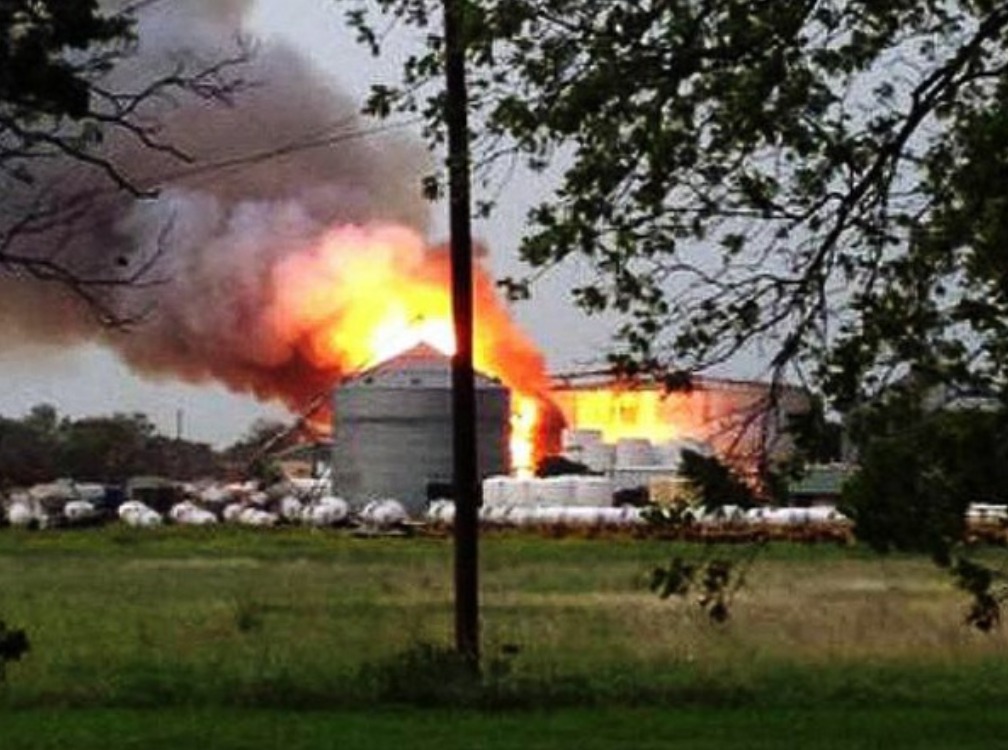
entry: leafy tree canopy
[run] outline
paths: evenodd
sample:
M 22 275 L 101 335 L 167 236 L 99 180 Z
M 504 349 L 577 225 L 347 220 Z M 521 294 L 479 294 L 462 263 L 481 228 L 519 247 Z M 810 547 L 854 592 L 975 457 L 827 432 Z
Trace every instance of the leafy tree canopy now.
M 11 0 L 0 7 L 0 176 L 31 186 L 39 179 L 39 167 L 52 158 L 68 158 L 100 168 L 121 185 L 129 185 L 125 177 L 96 151 L 108 129 L 128 129 L 142 138 L 148 133 L 133 110 L 139 102 L 129 102 L 101 85 L 103 76 L 132 49 L 134 20 L 130 13 L 104 13 L 96 0 L 57 2 L 50 0 Z
M 100 14 L 97 0 L 82 0 L 78 2 L 55 2 L 51 0 L 11 0 L 0 5 L 0 28 L 6 31 L 0 42 L 0 99 L 5 105 L 5 117 L 31 121 L 43 115 L 81 119 L 91 113 L 91 96 L 88 73 L 107 67 L 108 59 L 100 56 L 81 64 L 66 54 L 71 51 L 79 52 L 94 47 L 118 47 L 131 41 L 132 25 L 126 16 L 109 16 Z
M 828 0 L 770 3 L 753 0 L 473 0 L 465 3 L 475 165 L 487 185 L 518 161 L 542 170 L 562 155 L 563 176 L 557 191 L 532 210 L 520 254 L 536 274 L 575 255 L 586 259 L 596 276 L 572 291 L 582 308 L 623 312 L 622 353 L 631 361 L 649 368 L 695 368 L 726 361 L 758 342 L 775 375 L 793 366 L 841 409 L 881 388 L 891 375 L 912 366 L 939 382 L 1004 385 L 1008 361 L 1008 95 L 1008 4 L 986 0 Z M 373 114 L 421 113 L 433 144 L 443 141 L 440 4 L 431 0 L 343 0 L 362 40 L 378 54 L 388 25 L 382 14 L 425 34 L 425 44 L 405 61 L 401 83 L 375 86 L 368 107 Z M 512 279 L 511 292 L 528 293 L 527 279 Z
M 35 405 L 22 419 L 0 417 L 0 490 L 66 478 L 84 481 L 120 483 L 135 475 L 163 475 L 183 480 L 222 475 L 225 469 L 224 461 L 209 445 L 157 435 L 154 425 L 145 414 L 139 413 L 78 418 L 61 417 L 50 404 Z
M 964 539 L 966 510 L 971 503 L 1003 504 L 1008 497 L 1008 412 L 1002 409 L 928 410 L 909 394 L 896 393 L 884 403 L 869 407 L 857 415 L 854 431 L 860 446 L 860 471 L 845 485 L 843 498 L 855 520 L 859 537 L 881 551 L 894 550 L 924 552 L 943 562 Z
M 856 536 L 878 551 L 925 552 L 939 565 L 949 570 L 959 587 L 972 597 L 965 621 L 986 632 L 1000 622 L 1002 602 L 1008 599 L 1008 576 L 1003 565 L 994 564 L 989 555 L 976 556 L 967 541 L 974 532 L 967 527 L 967 510 L 972 503 L 1003 504 L 1008 498 L 1008 411 L 991 399 L 981 408 L 940 409 L 920 399 L 918 389 L 893 389 L 887 397 L 862 409 L 853 417 L 853 434 L 860 448 L 860 471 L 844 485 L 843 498 L 848 514 L 854 519 Z
M 697 495 L 702 506 L 709 511 L 726 505 L 748 508 L 756 504 L 757 496 L 753 489 L 730 467 L 715 457 L 705 456 L 689 449 L 682 452 L 682 462 L 678 473 L 687 480 Z

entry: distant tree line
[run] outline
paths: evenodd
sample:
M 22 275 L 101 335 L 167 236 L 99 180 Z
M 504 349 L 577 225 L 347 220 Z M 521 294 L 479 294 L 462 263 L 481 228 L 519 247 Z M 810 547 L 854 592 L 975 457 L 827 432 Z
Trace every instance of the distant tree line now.
M 138 412 L 76 418 L 61 416 L 49 403 L 33 406 L 24 417 L 18 419 L 0 416 L 0 489 L 34 484 L 66 477 L 79 481 L 118 483 L 136 475 L 158 475 L 189 481 L 203 477 L 241 478 L 260 446 L 285 426 L 281 422 L 257 420 L 245 436 L 223 450 L 217 450 L 206 443 L 174 438 L 159 434 L 148 416 Z

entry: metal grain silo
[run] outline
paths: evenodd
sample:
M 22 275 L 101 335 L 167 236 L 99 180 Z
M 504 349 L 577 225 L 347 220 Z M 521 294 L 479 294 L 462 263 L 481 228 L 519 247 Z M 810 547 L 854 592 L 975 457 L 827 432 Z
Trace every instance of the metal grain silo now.
M 333 398 L 333 483 L 335 492 L 357 505 L 371 499 L 387 497 L 399 500 L 413 513 L 419 511 L 427 500 L 429 484 L 450 483 L 452 478 L 451 389 L 450 359 L 431 347 L 422 344 L 343 383 L 335 390 Z M 509 470 L 510 402 L 509 392 L 499 381 L 477 374 L 476 383 L 478 451 L 480 477 L 504 473 Z

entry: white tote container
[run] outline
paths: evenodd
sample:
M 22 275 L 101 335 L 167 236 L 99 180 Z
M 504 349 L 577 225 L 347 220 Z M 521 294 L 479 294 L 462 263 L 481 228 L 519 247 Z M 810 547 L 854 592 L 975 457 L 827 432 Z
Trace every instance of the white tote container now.
M 649 440 L 642 438 L 622 438 L 615 445 L 615 467 L 620 468 L 653 466 L 655 462 L 654 448 Z
M 583 507 L 598 507 L 611 506 L 614 492 L 614 485 L 611 478 L 600 476 L 580 476 L 575 479 L 574 504 Z
M 505 476 L 492 476 L 485 479 L 482 484 L 483 496 L 483 503 L 485 507 L 493 507 L 508 504 L 507 489 L 512 478 Z
M 581 463 L 585 464 L 592 471 L 603 473 L 610 471 L 613 467 L 615 463 L 615 446 L 610 443 L 599 443 L 590 445 L 582 452 Z

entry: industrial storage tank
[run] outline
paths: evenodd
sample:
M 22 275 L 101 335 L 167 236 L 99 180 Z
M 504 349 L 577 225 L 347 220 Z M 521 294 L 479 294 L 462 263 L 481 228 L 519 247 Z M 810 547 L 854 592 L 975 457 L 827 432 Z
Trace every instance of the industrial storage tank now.
M 439 488 L 449 485 L 452 479 L 451 359 L 423 343 L 337 386 L 333 398 L 333 490 L 357 506 L 378 498 L 395 498 L 414 515 L 424 507 L 430 494 L 443 495 Z M 510 400 L 509 392 L 498 380 L 476 374 L 477 442 L 480 478 L 509 472 Z

